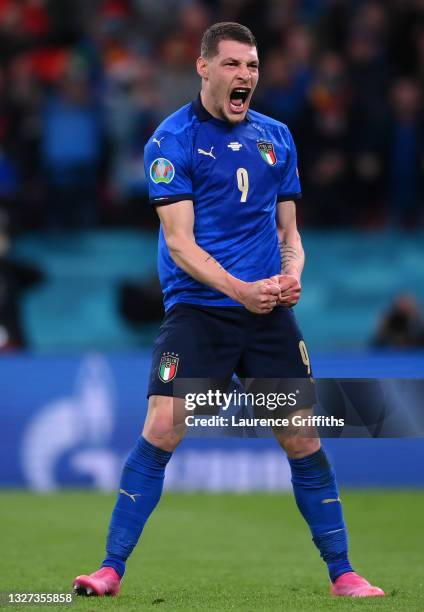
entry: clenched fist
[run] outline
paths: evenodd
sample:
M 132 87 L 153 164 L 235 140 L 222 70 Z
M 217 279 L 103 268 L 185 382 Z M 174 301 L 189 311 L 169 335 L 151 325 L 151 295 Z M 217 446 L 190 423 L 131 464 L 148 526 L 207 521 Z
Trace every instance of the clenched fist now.
M 299 300 L 301 292 L 301 286 L 299 281 L 296 276 L 290 275 L 282 274 L 273 276 L 270 280 L 274 282 L 279 284 L 280 292 L 278 300 L 278 304 L 282 305 L 286 307 L 291 307 L 295 305 Z
M 264 279 L 259 281 L 251 282 L 246 283 L 240 301 L 242 302 L 246 309 L 256 314 L 269 314 L 279 302 L 281 289 L 278 281 L 271 279 Z

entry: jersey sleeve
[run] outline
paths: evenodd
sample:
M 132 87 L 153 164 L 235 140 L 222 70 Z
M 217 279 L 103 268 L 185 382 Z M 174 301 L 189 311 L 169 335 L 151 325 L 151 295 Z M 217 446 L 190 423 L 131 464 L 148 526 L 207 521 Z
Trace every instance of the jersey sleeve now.
M 297 163 L 297 153 L 295 144 L 292 136 L 287 127 L 284 140 L 286 140 L 288 148 L 287 158 L 277 197 L 277 202 L 300 199 L 302 196 Z
M 194 200 L 190 168 L 190 163 L 188 157 L 189 147 L 185 145 L 173 134 L 169 132 L 158 131 L 148 141 L 144 150 L 144 167 L 149 189 L 149 200 L 152 205 L 168 205 L 183 200 Z

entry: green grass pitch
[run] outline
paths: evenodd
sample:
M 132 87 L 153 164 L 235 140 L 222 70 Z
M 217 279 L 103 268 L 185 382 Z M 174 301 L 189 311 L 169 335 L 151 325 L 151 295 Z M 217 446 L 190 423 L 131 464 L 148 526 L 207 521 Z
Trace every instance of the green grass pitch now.
M 181 610 L 300 611 L 335 610 L 424 611 L 424 492 L 372 491 L 345 491 L 342 497 L 350 532 L 351 556 L 355 569 L 386 591 L 387 597 L 382 599 L 350 600 L 329 597 L 326 572 L 291 495 L 252 494 L 240 495 L 166 494 L 146 527 L 141 541 L 128 565 L 121 595 L 117 598 L 78 598 L 71 608 L 75 611 L 120 610 L 127 612 L 138 610 L 170 611 Z M 105 534 L 115 496 L 96 493 L 74 492 L 40 495 L 23 492 L 3 492 L 0 496 L 3 562 L 0 574 L 0 592 L 67 592 L 74 575 L 94 571 L 102 558 Z M 70 608 L 50 605 L 31 609 L 65 610 Z M 30 607 L 8 605 L 3 608 L 24 610 Z

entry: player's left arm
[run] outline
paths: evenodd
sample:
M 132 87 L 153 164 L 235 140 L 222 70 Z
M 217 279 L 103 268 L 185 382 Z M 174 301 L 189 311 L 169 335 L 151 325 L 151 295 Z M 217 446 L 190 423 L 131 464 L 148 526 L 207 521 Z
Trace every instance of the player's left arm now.
M 278 203 L 277 208 L 277 224 L 281 257 L 281 273 L 279 280 L 281 291 L 279 302 L 287 307 L 295 305 L 299 301 L 301 290 L 301 276 L 304 265 L 305 257 L 301 239 L 297 226 L 296 217 L 296 206 L 294 201 L 283 201 Z

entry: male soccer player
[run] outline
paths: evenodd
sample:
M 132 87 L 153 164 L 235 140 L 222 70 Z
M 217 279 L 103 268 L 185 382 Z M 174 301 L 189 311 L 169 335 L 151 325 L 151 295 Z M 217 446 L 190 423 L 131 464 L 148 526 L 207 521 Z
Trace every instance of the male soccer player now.
M 143 432 L 124 467 L 118 497 L 111 519 L 104 560 L 100 571 L 76 577 L 73 584 L 78 594 L 117 595 L 128 559 L 161 495 L 166 466 L 184 431 L 173 425 L 174 387 L 179 378 L 227 380 L 234 371 L 242 378 L 302 378 L 309 381 L 310 367 L 306 348 L 290 307 L 297 303 L 301 292 L 300 278 L 305 258 L 296 224 L 295 202 L 301 195 L 294 141 L 286 125 L 248 109 L 258 80 L 259 67 L 256 41 L 249 29 L 237 23 L 217 23 L 205 31 L 196 70 L 203 81 L 199 98 L 165 119 L 145 147 L 145 166 L 150 188 L 150 199 L 160 217 L 159 268 L 166 313 L 154 346 L 149 388 L 149 407 Z M 310 528 L 314 542 L 328 567 L 332 594 L 363 597 L 385 595 L 353 571 L 348 559 L 347 535 L 334 473 L 317 437 L 277 434 L 277 439 L 288 455 L 297 505 Z M 309 414 L 310 405 L 300 404 L 299 414 Z M 276 225 L 281 235 L 281 263 Z

